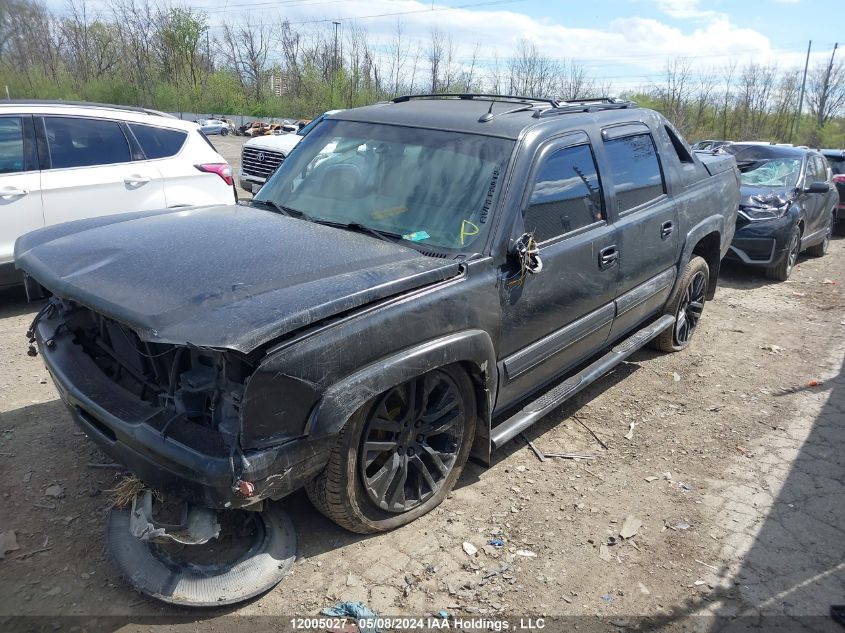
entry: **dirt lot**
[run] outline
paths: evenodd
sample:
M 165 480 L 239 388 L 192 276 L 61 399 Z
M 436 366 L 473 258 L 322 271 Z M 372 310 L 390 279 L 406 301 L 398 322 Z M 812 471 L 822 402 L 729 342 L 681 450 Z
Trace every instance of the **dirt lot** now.
M 811 630 L 840 630 L 826 617 L 830 603 L 845 603 L 845 428 L 845 376 L 841 367 L 845 350 L 845 240 L 839 239 L 824 259 L 803 258 L 789 282 L 774 284 L 741 268 L 728 268 L 690 349 L 672 356 L 643 351 L 526 433 L 545 452 L 587 452 L 597 458 L 583 463 L 553 458 L 541 463 L 520 438 L 498 453 L 491 469 L 471 464 L 454 492 L 440 508 L 412 524 L 383 536 L 364 537 L 345 532 L 317 513 L 301 492 L 284 501 L 299 533 L 299 557 L 292 575 L 268 594 L 239 608 L 198 613 L 168 607 L 135 594 L 108 561 L 103 540 L 109 493 L 121 473 L 87 466 L 109 460 L 71 423 L 39 358 L 27 357 L 24 333 L 36 310 L 16 291 L 0 292 L 0 532 L 14 530 L 19 548 L 0 560 L 0 630 L 12 615 L 181 616 L 199 619 L 189 630 L 203 628 L 219 617 L 314 615 L 337 600 L 362 600 L 381 614 L 427 614 L 442 610 L 460 616 L 579 615 L 610 630 L 647 623 L 672 629 L 710 623 L 687 615 L 780 615 Z M 642 521 L 636 536 L 623 541 L 618 534 L 628 514 Z M 233 163 L 243 139 L 213 139 Z M 492 537 L 505 540 L 504 548 L 484 547 Z M 472 542 L 480 551 L 470 558 L 461 546 Z M 608 445 L 603 449 L 586 427 Z

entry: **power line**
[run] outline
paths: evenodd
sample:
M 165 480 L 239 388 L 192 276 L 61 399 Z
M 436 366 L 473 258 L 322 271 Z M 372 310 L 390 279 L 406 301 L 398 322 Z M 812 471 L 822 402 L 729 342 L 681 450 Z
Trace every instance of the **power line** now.
M 487 6 L 493 6 L 520 3 L 528 0 L 488 0 L 482 2 L 460 5 L 436 8 L 402 11 L 361 16 L 339 17 L 328 18 L 295 22 L 289 22 L 292 25 L 315 24 L 329 22 L 337 20 L 359 20 L 383 17 L 392 17 L 402 15 L 439 12 Z

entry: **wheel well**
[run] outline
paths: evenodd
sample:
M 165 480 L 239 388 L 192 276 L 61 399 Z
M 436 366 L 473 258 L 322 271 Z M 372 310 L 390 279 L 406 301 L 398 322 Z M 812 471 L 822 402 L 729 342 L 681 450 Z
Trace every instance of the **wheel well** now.
M 717 284 L 721 261 L 720 240 L 720 234 L 714 231 L 701 238 L 696 244 L 692 251 L 692 255 L 701 256 L 707 263 L 709 270 L 709 276 L 708 287 L 706 297 L 709 300 L 714 297 Z
M 489 465 L 490 461 L 490 439 L 491 417 L 489 392 L 486 387 L 487 381 L 487 372 L 491 371 L 491 368 L 483 368 L 474 362 L 463 361 L 457 363 L 470 377 L 474 387 L 474 394 L 476 402 L 477 422 L 475 437 L 472 450 L 471 457 Z

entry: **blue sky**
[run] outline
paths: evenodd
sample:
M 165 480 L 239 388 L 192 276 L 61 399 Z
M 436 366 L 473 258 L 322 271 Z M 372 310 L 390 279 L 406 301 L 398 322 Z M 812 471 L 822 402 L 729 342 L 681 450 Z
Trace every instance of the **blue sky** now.
M 407 41 L 414 40 L 411 50 L 424 50 L 429 33 L 434 26 L 452 35 L 458 64 L 467 64 L 477 43 L 479 63 L 483 69 L 507 57 L 521 38 L 534 42 L 544 55 L 561 60 L 577 60 L 593 76 L 611 81 L 616 87 L 627 88 L 657 82 L 667 58 L 687 56 L 697 73 L 717 70 L 732 62 L 740 64 L 750 60 L 775 64 L 783 69 L 803 66 L 808 39 L 813 39 L 812 64 L 827 58 L 836 38 L 844 39 L 842 0 L 626 0 L 559 0 L 551 3 L 538 0 L 259 0 L 196 0 L 182 4 L 206 10 L 217 33 L 221 23 L 259 18 L 265 21 L 288 19 L 299 29 L 330 32 L 332 19 L 341 20 L 341 34 L 354 22 L 366 28 L 377 49 L 385 50 L 399 19 Z M 60 12 L 67 9 L 64 0 L 47 0 L 49 6 Z M 103 3 L 97 0 L 88 0 L 89 9 L 96 11 Z

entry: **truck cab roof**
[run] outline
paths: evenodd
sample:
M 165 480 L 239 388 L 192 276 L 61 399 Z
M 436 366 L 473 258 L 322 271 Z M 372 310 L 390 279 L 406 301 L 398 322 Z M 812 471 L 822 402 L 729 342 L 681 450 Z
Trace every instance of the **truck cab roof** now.
M 526 129 L 544 125 L 551 121 L 565 119 L 567 127 L 592 123 L 598 113 L 602 113 L 602 117 L 613 118 L 613 112 L 624 112 L 623 118 L 631 119 L 630 109 L 637 109 L 640 116 L 646 110 L 640 110 L 634 102 L 608 98 L 593 99 L 575 102 L 496 95 L 450 94 L 446 95 L 426 95 L 398 97 L 390 101 L 344 111 L 332 116 L 334 119 L 424 128 L 517 139 Z

